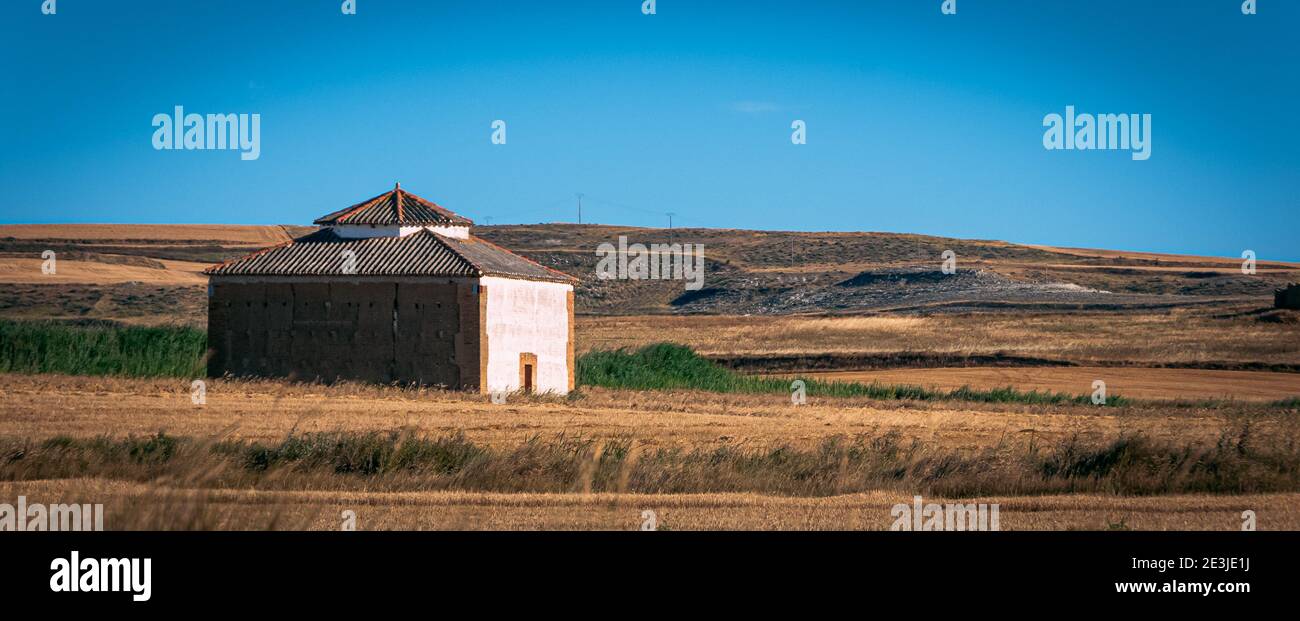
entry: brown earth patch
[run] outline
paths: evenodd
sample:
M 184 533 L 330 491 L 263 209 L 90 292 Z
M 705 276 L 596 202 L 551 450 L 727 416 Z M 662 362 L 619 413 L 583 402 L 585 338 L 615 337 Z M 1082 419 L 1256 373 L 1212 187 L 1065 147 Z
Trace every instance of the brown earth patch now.
M 948 391 L 966 386 L 982 390 L 1011 387 L 1021 391 L 1043 391 L 1076 395 L 1092 394 L 1095 380 L 1105 381 L 1107 394 L 1137 399 L 1179 400 L 1224 399 L 1271 402 L 1300 396 L 1300 374 L 1247 371 L 1221 371 L 1217 370 L 1117 367 L 985 368 L 945 368 L 867 371 L 829 371 L 797 374 L 799 377 L 845 382 L 918 385 Z

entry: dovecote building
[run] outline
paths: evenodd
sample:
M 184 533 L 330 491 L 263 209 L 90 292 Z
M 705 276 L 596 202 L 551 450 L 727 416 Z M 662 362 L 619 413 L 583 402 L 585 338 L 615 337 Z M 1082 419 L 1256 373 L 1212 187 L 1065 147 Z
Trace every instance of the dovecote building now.
M 319 231 L 204 270 L 209 278 L 208 375 L 271 376 L 328 381 L 337 379 L 441 385 L 481 392 L 512 391 L 566 393 L 574 388 L 574 279 L 472 235 L 473 222 L 401 188 L 399 183 L 393 190 L 315 220 Z

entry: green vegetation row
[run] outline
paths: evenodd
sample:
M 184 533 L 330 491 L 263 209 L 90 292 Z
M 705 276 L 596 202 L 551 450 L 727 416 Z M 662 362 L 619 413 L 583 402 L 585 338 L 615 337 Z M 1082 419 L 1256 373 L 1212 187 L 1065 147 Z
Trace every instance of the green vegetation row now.
M 669 343 L 647 345 L 637 350 L 594 351 L 580 357 L 577 362 L 577 383 L 581 385 L 640 390 L 690 389 L 729 393 L 791 393 L 793 380 L 740 374 L 707 360 L 688 347 Z M 893 400 L 901 399 L 922 401 L 945 400 L 1039 404 L 1091 403 L 1090 396 L 1038 391 L 1023 392 L 1010 387 L 982 390 L 965 387 L 950 391 L 939 391 L 918 386 L 870 384 L 802 378 L 806 396 L 853 397 Z M 1126 400 L 1116 395 L 1107 397 L 1106 406 L 1125 405 Z
M 80 375 L 105 375 L 135 377 L 170 377 L 189 378 L 200 377 L 205 371 L 203 360 L 206 349 L 206 335 L 204 331 L 180 327 L 126 327 L 106 324 L 84 326 L 51 322 L 21 322 L 0 320 L 0 372 L 37 373 L 58 373 Z
M 1259 439 L 1246 424 L 1224 427 L 1217 443 L 1158 441 L 1137 434 L 1092 444 L 1074 438 L 1008 453 L 1003 446 L 974 451 L 904 440 L 896 433 L 832 437 L 815 446 L 762 448 L 737 445 L 704 448 L 648 447 L 629 439 L 600 440 L 562 435 L 546 439 L 535 437 L 514 446 L 485 446 L 458 435 L 425 437 L 406 432 L 339 432 L 293 435 L 279 441 L 208 440 L 164 435 L 130 438 L 55 438 L 44 440 L 0 438 L 0 481 L 93 478 L 142 482 L 172 479 L 192 488 L 324 489 L 380 491 L 447 490 L 544 493 L 599 492 L 655 494 L 749 492 L 801 496 L 822 496 L 884 489 L 954 497 L 1095 492 L 1125 494 L 1294 492 L 1300 489 L 1300 448 L 1286 439 Z
M 172 377 L 190 379 L 205 375 L 206 332 L 188 327 L 136 327 L 108 324 L 77 325 L 68 323 L 0 320 L 0 372 L 119 376 L 124 377 Z M 634 350 L 592 351 L 577 358 L 577 385 L 638 390 L 690 389 L 715 392 L 791 394 L 793 380 L 740 374 L 711 362 L 684 345 L 660 343 Z M 954 400 L 984 402 L 1038 404 L 1091 404 L 1090 396 L 1042 391 L 1019 391 L 1011 387 L 979 390 L 968 387 L 944 391 L 909 385 L 864 384 L 803 378 L 807 397 L 862 397 L 887 400 Z M 1292 409 L 1300 406 L 1300 397 L 1274 402 L 1274 406 Z M 1130 401 L 1117 395 L 1109 395 L 1107 406 L 1125 405 Z

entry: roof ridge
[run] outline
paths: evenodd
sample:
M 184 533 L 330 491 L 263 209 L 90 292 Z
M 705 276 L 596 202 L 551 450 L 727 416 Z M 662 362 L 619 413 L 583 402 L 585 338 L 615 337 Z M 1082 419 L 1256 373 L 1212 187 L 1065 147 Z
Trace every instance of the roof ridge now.
M 354 206 L 348 209 L 346 213 L 336 219 L 336 222 L 341 222 L 361 211 L 372 206 L 378 202 L 389 193 L 384 193 L 373 198 L 363 203 Z
M 457 219 L 463 220 L 469 225 L 473 225 L 473 221 L 466 217 L 450 210 L 428 199 L 403 191 L 408 198 L 412 199 L 418 204 L 431 209 L 450 220 L 454 222 Z
M 362 201 L 353 205 L 318 218 L 312 223 L 319 224 L 332 220 L 338 222 L 354 214 L 362 209 L 370 206 L 377 200 L 382 198 L 392 192 L 390 191 Z
M 212 274 L 214 270 L 217 270 L 229 265 L 251 259 L 281 248 L 294 244 L 298 240 L 292 239 L 287 241 L 271 246 L 257 250 L 251 253 L 227 260 L 210 266 L 204 269 L 202 273 L 207 274 Z
M 579 279 L 478 238 L 445 235 L 425 226 L 406 236 L 388 236 L 348 238 L 327 227 L 316 232 L 259 250 L 205 269 L 204 274 L 211 276 L 338 276 L 335 254 L 342 249 L 356 250 L 360 275 L 381 277 L 398 276 L 473 277 L 500 276 L 506 278 L 548 281 L 576 284 Z
M 480 237 L 470 235 L 470 239 L 484 243 L 496 249 L 533 264 L 548 271 L 563 277 L 577 282 L 579 279 L 567 273 L 557 270 L 509 250 Z
M 473 226 L 473 221 L 438 204 L 405 190 L 397 183 L 393 189 L 344 209 L 333 212 L 312 221 L 317 225 L 359 224 L 410 225 L 414 224 L 448 226 Z
M 483 268 L 477 263 L 458 249 L 453 243 L 448 243 L 452 238 L 438 234 L 425 227 L 421 227 L 421 230 L 413 234 L 413 236 L 426 235 L 432 236 L 434 240 L 478 272 L 480 276 L 484 274 Z

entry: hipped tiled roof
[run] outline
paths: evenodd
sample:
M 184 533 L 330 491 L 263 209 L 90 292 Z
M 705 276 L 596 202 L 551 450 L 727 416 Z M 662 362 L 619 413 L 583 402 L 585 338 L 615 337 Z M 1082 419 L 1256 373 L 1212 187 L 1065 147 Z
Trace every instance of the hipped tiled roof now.
M 273 276 L 419 276 L 461 277 L 496 276 L 569 283 L 577 281 L 573 277 L 541 265 L 483 240 L 450 238 L 424 230 L 402 237 L 341 238 L 330 229 L 324 229 L 290 242 L 208 268 L 204 273 L 211 275 Z M 355 253 L 355 272 L 350 274 L 344 272 L 346 249 Z
M 347 208 L 318 218 L 314 223 L 320 225 L 335 225 L 339 224 L 360 225 L 402 225 L 419 226 L 430 225 L 453 226 L 472 226 L 472 221 L 423 198 L 405 191 L 398 185 L 392 190 Z

